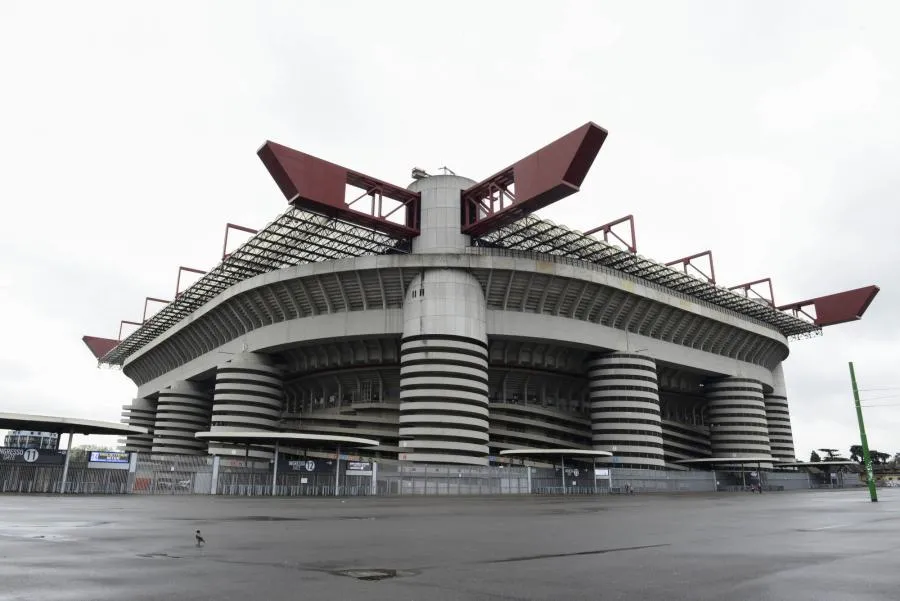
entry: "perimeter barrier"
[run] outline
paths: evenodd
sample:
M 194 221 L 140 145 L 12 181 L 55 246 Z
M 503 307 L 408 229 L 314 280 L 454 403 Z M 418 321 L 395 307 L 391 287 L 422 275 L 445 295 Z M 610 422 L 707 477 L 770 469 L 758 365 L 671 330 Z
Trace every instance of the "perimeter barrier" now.
M 51 494 L 61 492 L 63 465 L 0 463 L 0 493 L 11 493 Z M 66 479 L 65 493 L 74 494 L 124 494 L 129 491 L 127 470 L 111 469 L 94 469 L 97 467 L 85 460 L 70 462 Z
M 746 472 L 743 479 L 736 471 L 676 471 L 609 468 L 593 469 L 590 464 L 567 466 L 564 473 L 559 469 L 516 466 L 465 466 L 340 460 L 312 457 L 280 460 L 276 474 L 272 461 L 246 458 L 139 453 L 126 456 L 125 463 L 100 464 L 81 458 L 70 461 L 65 492 L 77 494 L 103 494 L 272 496 L 275 475 L 275 495 L 303 497 L 371 496 L 548 495 L 592 495 L 646 493 L 678 493 L 752 490 L 760 484 L 754 472 Z M 30 464 L 19 462 L 0 462 L 0 493 L 59 493 L 62 481 L 63 465 Z M 804 472 L 762 471 L 762 491 L 798 490 L 822 486 L 816 479 Z

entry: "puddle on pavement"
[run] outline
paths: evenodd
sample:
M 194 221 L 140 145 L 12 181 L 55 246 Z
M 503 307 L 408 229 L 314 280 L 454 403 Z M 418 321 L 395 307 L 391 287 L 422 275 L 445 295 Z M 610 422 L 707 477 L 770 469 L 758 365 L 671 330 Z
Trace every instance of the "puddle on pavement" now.
M 364 581 L 378 581 L 392 578 L 415 575 L 415 572 L 392 569 L 376 568 L 350 568 L 352 569 L 337 570 L 330 572 L 334 575 L 349 577 Z
M 53 534 L 38 534 L 30 532 L 0 532 L 0 537 L 24 539 L 27 540 L 37 540 L 51 542 L 68 542 L 78 540 L 68 536 Z
M 207 521 L 220 522 L 276 522 L 299 521 L 307 521 L 309 518 L 295 517 L 269 516 L 231 516 L 212 519 L 206 518 L 172 517 L 167 519 L 179 521 L 203 522 Z

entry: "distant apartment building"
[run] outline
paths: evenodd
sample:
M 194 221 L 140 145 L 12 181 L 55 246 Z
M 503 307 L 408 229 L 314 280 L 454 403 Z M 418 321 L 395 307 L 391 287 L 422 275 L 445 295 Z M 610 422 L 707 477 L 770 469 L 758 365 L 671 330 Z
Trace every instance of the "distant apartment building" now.
M 58 446 L 58 433 L 20 430 L 8 431 L 4 439 L 4 446 L 18 448 L 56 449 Z

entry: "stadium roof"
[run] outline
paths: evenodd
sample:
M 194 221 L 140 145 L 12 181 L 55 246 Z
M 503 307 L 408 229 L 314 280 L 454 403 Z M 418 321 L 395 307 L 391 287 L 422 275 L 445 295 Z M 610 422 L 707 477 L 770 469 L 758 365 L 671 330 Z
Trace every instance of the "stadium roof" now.
M 99 358 L 101 364 L 122 365 L 128 357 L 164 333 L 231 286 L 257 275 L 300 264 L 403 251 L 405 240 L 345 222 L 292 207 L 234 251 L 157 313 L 148 319 L 135 331 Z
M 91 435 L 112 435 L 145 434 L 149 432 L 144 428 L 118 423 L 74 418 L 16 413 L 0 413 L 0 429 L 25 430 L 30 430 L 61 433 L 71 433 Z
M 111 349 L 104 353 L 96 353 L 101 364 L 121 366 L 128 358 L 231 286 L 257 275 L 300 264 L 372 255 L 409 252 L 409 240 L 334 218 L 291 207 L 274 221 L 254 235 L 193 284 L 121 342 L 109 341 Z M 549 221 L 529 215 L 473 241 L 476 245 L 559 256 L 595 264 L 628 274 L 756 319 L 788 336 L 813 334 L 822 330 L 816 324 L 783 312 L 768 304 L 751 299 L 658 262 Z M 94 347 L 102 348 L 92 339 Z
M 725 458 L 721 457 L 715 458 L 698 458 L 679 460 L 674 463 L 685 465 L 739 465 L 765 463 L 770 464 L 774 463 L 780 465 L 780 459 L 769 456 L 759 456 L 755 457 L 739 457 Z
M 295 432 L 239 431 L 212 432 L 196 432 L 195 437 L 201 440 L 216 442 L 227 442 L 241 444 L 273 445 L 281 443 L 309 448 L 326 448 L 331 449 L 339 447 L 364 447 L 377 446 L 380 441 L 365 438 L 337 435 L 326 435 Z
M 568 257 L 608 267 L 637 277 L 759 320 L 772 327 L 787 337 L 816 333 L 822 329 L 815 324 L 778 310 L 768 303 L 755 300 L 650 259 L 544 219 L 529 215 L 482 237 L 477 243 L 484 245 Z
M 613 453 L 607 451 L 590 449 L 560 448 L 539 449 L 529 448 L 515 449 L 501 450 L 499 454 L 502 456 L 522 456 L 529 457 L 550 455 L 555 456 L 584 457 L 612 457 Z

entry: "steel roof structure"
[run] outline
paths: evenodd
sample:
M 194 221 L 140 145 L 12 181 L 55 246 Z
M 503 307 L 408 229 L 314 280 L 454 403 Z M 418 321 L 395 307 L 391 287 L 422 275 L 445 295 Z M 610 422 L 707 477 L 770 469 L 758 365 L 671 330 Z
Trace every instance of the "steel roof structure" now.
M 153 316 L 148 319 L 136 330 L 99 359 L 101 364 L 121 366 L 127 358 L 154 340 L 231 286 L 257 275 L 300 264 L 341 259 L 366 255 L 406 252 L 406 240 L 336 219 L 292 207 L 250 238 Z
M 409 241 L 344 221 L 292 207 L 248 240 L 107 353 L 100 358 L 100 364 L 120 366 L 131 356 L 231 286 L 257 275 L 300 264 L 371 255 L 408 252 Z M 476 246 L 485 246 L 561 256 L 605 266 L 757 319 L 773 327 L 786 336 L 816 333 L 821 329 L 814 324 L 652 260 L 544 219 L 530 215 L 473 241 Z
M 821 326 L 778 310 L 768 303 L 751 299 L 728 289 L 703 280 L 656 261 L 631 252 L 547 220 L 530 215 L 481 237 L 475 244 L 567 257 L 601 265 L 648 281 L 756 319 L 769 325 L 788 337 L 815 334 L 821 332 Z

